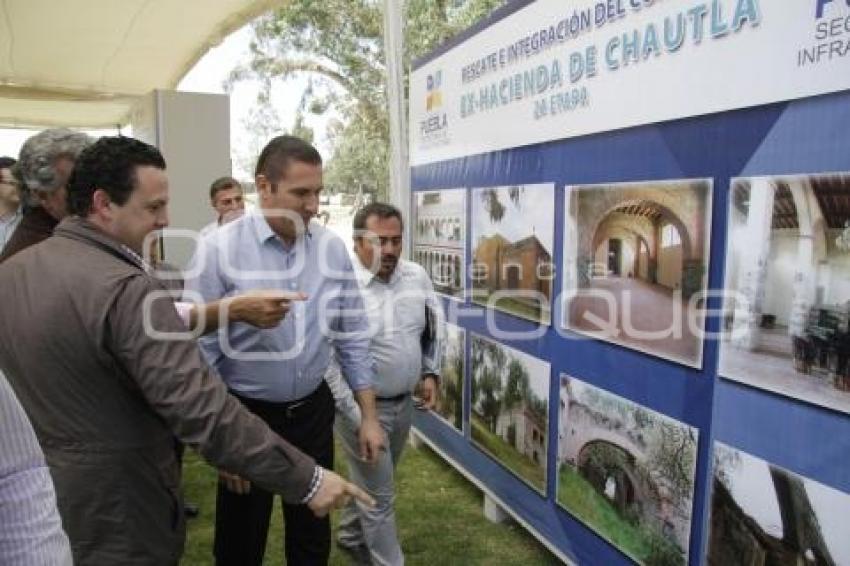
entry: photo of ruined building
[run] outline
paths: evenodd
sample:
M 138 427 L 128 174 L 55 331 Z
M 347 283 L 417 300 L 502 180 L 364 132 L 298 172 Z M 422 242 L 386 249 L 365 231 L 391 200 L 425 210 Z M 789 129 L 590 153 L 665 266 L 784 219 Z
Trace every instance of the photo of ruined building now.
M 557 502 L 573 515 L 639 564 L 686 565 L 690 538 L 696 466 L 698 430 L 694 428 L 621 397 L 569 376 L 561 374 L 558 422 L 558 461 Z
M 413 236 L 413 260 L 421 265 L 430 276 L 436 292 L 454 298 L 463 298 L 465 290 L 466 193 L 464 188 L 415 193 L 413 211 L 414 218 L 411 232 Z
M 712 181 L 705 179 L 611 184 L 566 187 L 564 251 L 564 325 L 567 329 L 694 367 L 701 367 L 704 293 L 707 285 Z
M 472 300 L 476 303 L 544 324 L 551 324 L 552 283 L 555 271 L 552 266 L 554 230 L 554 184 L 538 184 L 472 189 Z
M 850 495 L 771 464 L 761 459 L 721 443 L 715 443 L 710 528 L 707 561 L 708 566 L 725 566 L 729 564 L 792 566 L 807 564 L 822 566 L 850 565 L 850 539 L 847 528 L 847 519 L 850 514 Z
M 550 365 L 542 360 L 473 333 L 471 341 L 471 412 L 470 417 L 471 437 L 474 444 L 539 491 L 545 493 L 546 475 Z
M 850 412 L 850 215 L 850 173 L 805 176 L 741 178 L 732 180 L 727 242 L 726 289 L 719 373 L 724 377 L 845 412 Z

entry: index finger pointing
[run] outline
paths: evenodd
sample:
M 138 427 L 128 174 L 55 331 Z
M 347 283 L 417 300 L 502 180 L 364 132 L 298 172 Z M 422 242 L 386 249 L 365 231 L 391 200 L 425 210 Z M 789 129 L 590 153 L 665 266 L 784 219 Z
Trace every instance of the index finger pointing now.
M 302 292 L 298 291 L 274 290 L 265 290 L 261 292 L 261 297 L 276 301 L 286 302 L 293 301 L 303 301 L 307 299 L 308 295 Z
M 376 501 L 367 493 L 363 490 L 357 486 L 349 482 L 345 485 L 345 492 L 350 495 L 369 507 L 373 507 L 376 505 Z

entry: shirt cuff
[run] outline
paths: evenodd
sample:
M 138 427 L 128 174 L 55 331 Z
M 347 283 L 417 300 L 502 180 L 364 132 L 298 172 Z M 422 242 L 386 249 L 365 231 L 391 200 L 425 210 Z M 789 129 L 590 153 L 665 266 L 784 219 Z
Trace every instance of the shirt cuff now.
M 352 370 L 346 368 L 342 368 L 342 373 L 345 379 L 352 391 L 357 392 L 372 388 L 373 384 L 372 371 L 360 368 Z
M 436 371 L 424 370 L 420 376 L 420 381 L 421 381 L 429 377 L 433 377 L 438 385 L 441 381 L 441 375 Z
M 310 502 L 319 490 L 324 476 L 324 469 L 320 466 L 316 464 L 308 491 L 304 498 L 301 500 L 301 504 L 306 504 Z
M 175 301 L 174 305 L 178 315 L 187 327 L 191 327 L 190 320 L 190 314 L 194 304 L 189 302 Z

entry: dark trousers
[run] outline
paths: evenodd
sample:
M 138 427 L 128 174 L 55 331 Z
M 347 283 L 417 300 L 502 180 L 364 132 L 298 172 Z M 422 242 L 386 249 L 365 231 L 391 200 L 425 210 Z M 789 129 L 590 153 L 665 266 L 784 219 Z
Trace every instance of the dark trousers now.
M 252 484 L 248 495 L 239 495 L 231 492 L 219 481 L 217 496 L 214 551 L 217 566 L 262 566 L 274 495 Z M 334 405 L 333 396 L 324 380 L 314 393 L 295 403 L 274 403 L 236 396 L 247 408 L 266 422 L 272 430 L 313 458 L 326 469 L 333 469 L 333 433 Z M 330 553 L 331 531 L 329 518 L 317 519 L 306 505 L 282 504 L 285 523 L 285 554 L 287 565 L 324 565 L 328 563 Z

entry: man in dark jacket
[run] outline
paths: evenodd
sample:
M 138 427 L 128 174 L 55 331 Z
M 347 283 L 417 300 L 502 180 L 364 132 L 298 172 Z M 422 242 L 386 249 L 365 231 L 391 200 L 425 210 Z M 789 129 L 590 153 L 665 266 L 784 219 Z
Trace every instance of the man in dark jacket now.
M 162 341 L 151 338 L 153 331 L 176 333 L 185 329 L 170 300 L 150 300 L 152 292 L 164 289 L 140 258 L 146 234 L 167 225 L 168 184 L 164 161 L 156 149 L 135 139 L 104 137 L 79 155 L 68 189 L 69 216 L 56 229 L 53 237 L 20 253 L 0 267 L 0 288 L 15 300 L 4 302 L 0 311 L 0 365 L 31 418 L 55 482 L 60 513 L 78 565 L 177 565 L 186 533 L 172 435 L 197 450 L 214 465 L 244 477 L 294 503 L 303 502 L 319 517 L 355 496 L 369 503 L 368 496 L 283 440 L 237 402 L 203 362 L 194 341 Z

